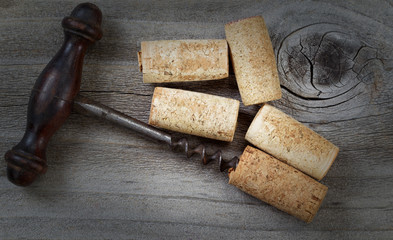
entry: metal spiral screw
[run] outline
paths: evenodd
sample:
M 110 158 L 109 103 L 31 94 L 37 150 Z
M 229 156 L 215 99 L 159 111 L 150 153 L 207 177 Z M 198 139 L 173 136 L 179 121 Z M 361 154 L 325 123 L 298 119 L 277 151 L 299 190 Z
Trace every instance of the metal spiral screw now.
M 201 144 L 194 148 L 190 149 L 189 147 L 189 143 L 187 138 L 181 138 L 180 140 L 171 142 L 171 147 L 173 151 L 175 151 L 180 148 L 186 155 L 188 159 L 189 158 L 196 154 L 200 155 L 202 163 L 205 165 L 212 161 L 217 161 L 221 172 L 222 172 L 231 168 L 235 169 L 236 168 L 239 161 L 238 157 L 234 156 L 231 160 L 227 161 L 224 161 L 222 155 L 221 150 L 217 150 L 214 154 L 210 155 L 206 153 L 206 147 L 202 144 Z
M 220 150 L 216 151 L 214 154 L 210 155 L 206 153 L 206 147 L 202 144 L 201 144 L 195 148 L 190 149 L 189 145 L 189 141 L 185 138 L 175 141 L 170 134 L 160 130 L 136 119 L 126 115 L 116 110 L 87 98 L 79 95 L 74 99 L 74 110 L 80 113 L 87 115 L 99 117 L 137 132 L 156 140 L 167 143 L 172 149 L 174 151 L 179 149 L 186 154 L 187 158 L 189 158 L 196 154 L 200 155 L 202 163 L 205 165 L 212 161 L 217 161 L 221 172 L 232 168 L 235 169 L 239 161 L 238 157 L 235 157 L 228 161 L 223 160 L 222 154 Z

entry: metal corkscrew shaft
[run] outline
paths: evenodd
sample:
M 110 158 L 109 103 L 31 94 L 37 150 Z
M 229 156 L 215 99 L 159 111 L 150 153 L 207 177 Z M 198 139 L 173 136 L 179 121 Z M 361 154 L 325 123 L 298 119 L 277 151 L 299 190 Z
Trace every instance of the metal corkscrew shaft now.
M 202 144 L 201 144 L 195 148 L 190 149 L 188 140 L 185 138 L 178 140 L 174 140 L 170 134 L 156 128 L 109 107 L 85 97 L 78 95 L 74 100 L 74 110 L 82 114 L 99 117 L 107 120 L 118 125 L 122 126 L 144 135 L 156 140 L 167 143 L 174 152 L 179 149 L 186 154 L 187 158 L 189 158 L 196 154 L 200 155 L 202 163 L 205 165 L 213 161 L 217 161 L 221 172 L 231 168 L 235 169 L 239 160 L 237 156 L 228 161 L 223 160 L 222 154 L 220 150 L 216 151 L 214 154 L 210 155 L 206 153 L 206 147 Z

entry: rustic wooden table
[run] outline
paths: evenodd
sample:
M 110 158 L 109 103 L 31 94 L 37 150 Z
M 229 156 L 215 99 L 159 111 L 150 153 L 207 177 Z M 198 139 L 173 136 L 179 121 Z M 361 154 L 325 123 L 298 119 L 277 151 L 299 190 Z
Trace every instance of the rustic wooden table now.
M 141 120 L 147 122 L 153 88 L 158 85 L 192 90 L 240 99 L 233 74 L 226 80 L 175 84 L 143 84 L 138 68 L 136 53 L 144 40 L 225 38 L 224 24 L 230 21 L 257 15 L 263 15 L 271 36 L 277 60 L 284 98 L 272 104 L 302 122 L 340 147 L 339 156 L 322 182 L 330 189 L 313 223 L 306 224 L 248 195 L 227 183 L 227 176 L 219 172 L 216 164 L 204 166 L 195 159 L 186 160 L 182 154 L 171 152 L 169 148 L 113 125 L 74 113 L 53 137 L 47 150 L 48 172 L 28 188 L 20 188 L 7 181 L 5 163 L 1 162 L 0 179 L 0 239 L 236 239 L 393 239 L 393 5 L 393 1 L 203 1 L 199 0 L 181 1 L 122 1 L 92 1 L 102 9 L 104 37 L 90 48 L 85 59 L 81 93 Z M 61 21 L 79 2 L 75 1 L 26 0 L 0 0 L 0 125 L 1 131 L 0 152 L 4 153 L 21 139 L 25 126 L 27 102 L 35 79 L 59 48 L 63 40 Z M 229 144 L 190 136 L 191 143 L 205 142 L 209 151 L 220 148 L 227 159 L 240 154 L 247 144 L 244 138 L 245 132 L 259 106 L 247 107 L 241 105 L 239 122 L 234 141 Z

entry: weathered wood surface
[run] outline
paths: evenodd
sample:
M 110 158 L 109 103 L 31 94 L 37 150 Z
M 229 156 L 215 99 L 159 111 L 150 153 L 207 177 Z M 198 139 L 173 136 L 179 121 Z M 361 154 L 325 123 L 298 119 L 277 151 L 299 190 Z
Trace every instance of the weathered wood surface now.
M 186 160 L 182 154 L 172 153 L 168 148 L 104 122 L 74 113 L 63 127 L 53 137 L 48 148 L 48 172 L 29 188 L 18 188 L 6 180 L 5 162 L 1 162 L 0 179 L 0 239 L 90 239 L 95 238 L 118 239 L 348 239 L 393 239 L 393 85 L 393 1 L 387 1 L 167 1 L 93 1 L 102 9 L 104 38 L 89 49 L 85 62 L 81 91 L 85 95 L 147 122 L 154 86 L 176 87 L 240 99 L 234 76 L 222 80 L 203 82 L 168 84 L 142 84 L 142 74 L 138 72 L 137 52 L 141 41 L 171 39 L 193 39 L 224 38 L 224 24 L 236 19 L 257 15 L 263 15 L 271 35 L 283 91 L 283 98 L 272 104 L 302 122 L 340 147 L 339 156 L 322 182 L 329 190 L 320 210 L 311 224 L 306 224 L 249 196 L 227 183 L 227 176 L 219 172 L 217 165 L 202 166 L 196 159 Z M 0 0 L 0 126 L 1 130 L 0 152 L 4 153 L 20 140 L 24 131 L 28 98 L 35 79 L 60 46 L 63 39 L 60 22 L 79 2 L 75 1 L 23 0 Z M 243 137 L 259 106 L 242 107 L 239 116 L 239 124 L 232 144 L 190 137 L 193 144 L 203 141 L 211 150 L 221 148 L 226 158 L 239 155 L 247 144 Z

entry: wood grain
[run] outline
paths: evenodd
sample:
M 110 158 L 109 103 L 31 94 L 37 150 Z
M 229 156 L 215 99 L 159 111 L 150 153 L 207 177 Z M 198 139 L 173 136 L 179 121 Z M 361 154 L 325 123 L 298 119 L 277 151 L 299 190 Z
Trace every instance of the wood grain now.
M 147 122 L 154 86 L 173 87 L 240 99 L 234 75 L 222 80 L 202 82 L 168 84 L 142 84 L 142 74 L 138 72 L 137 52 L 141 41 L 179 39 L 225 39 L 224 24 L 233 20 L 259 15 L 263 15 L 271 37 L 276 57 L 284 98 L 271 104 L 298 120 L 340 147 L 340 153 L 322 183 L 330 188 L 321 208 L 311 224 L 307 225 L 227 184 L 227 176 L 220 174 L 215 164 L 204 166 L 195 159 L 186 160 L 183 156 L 145 138 L 98 120 L 73 114 L 53 137 L 47 149 L 48 172 L 29 188 L 18 188 L 7 181 L 4 161 L 0 169 L 0 239 L 15 239 L 220 239 L 390 239 L 393 235 L 393 127 L 391 123 L 393 118 L 393 43 L 393 5 L 391 1 L 237 1 L 93 1 L 103 12 L 103 39 L 88 50 L 83 71 L 81 90 L 83 94 L 143 121 Z M 79 1 L 21 0 L 2 0 L 0 4 L 0 111 L 0 149 L 3 153 L 20 140 L 24 131 L 28 98 L 36 78 L 61 45 L 62 40 L 61 19 L 69 14 Z M 259 106 L 241 106 L 237 128 L 233 143 L 224 143 L 190 136 L 191 144 L 205 143 L 210 151 L 220 148 L 226 158 L 239 155 L 247 144 L 243 137 Z

